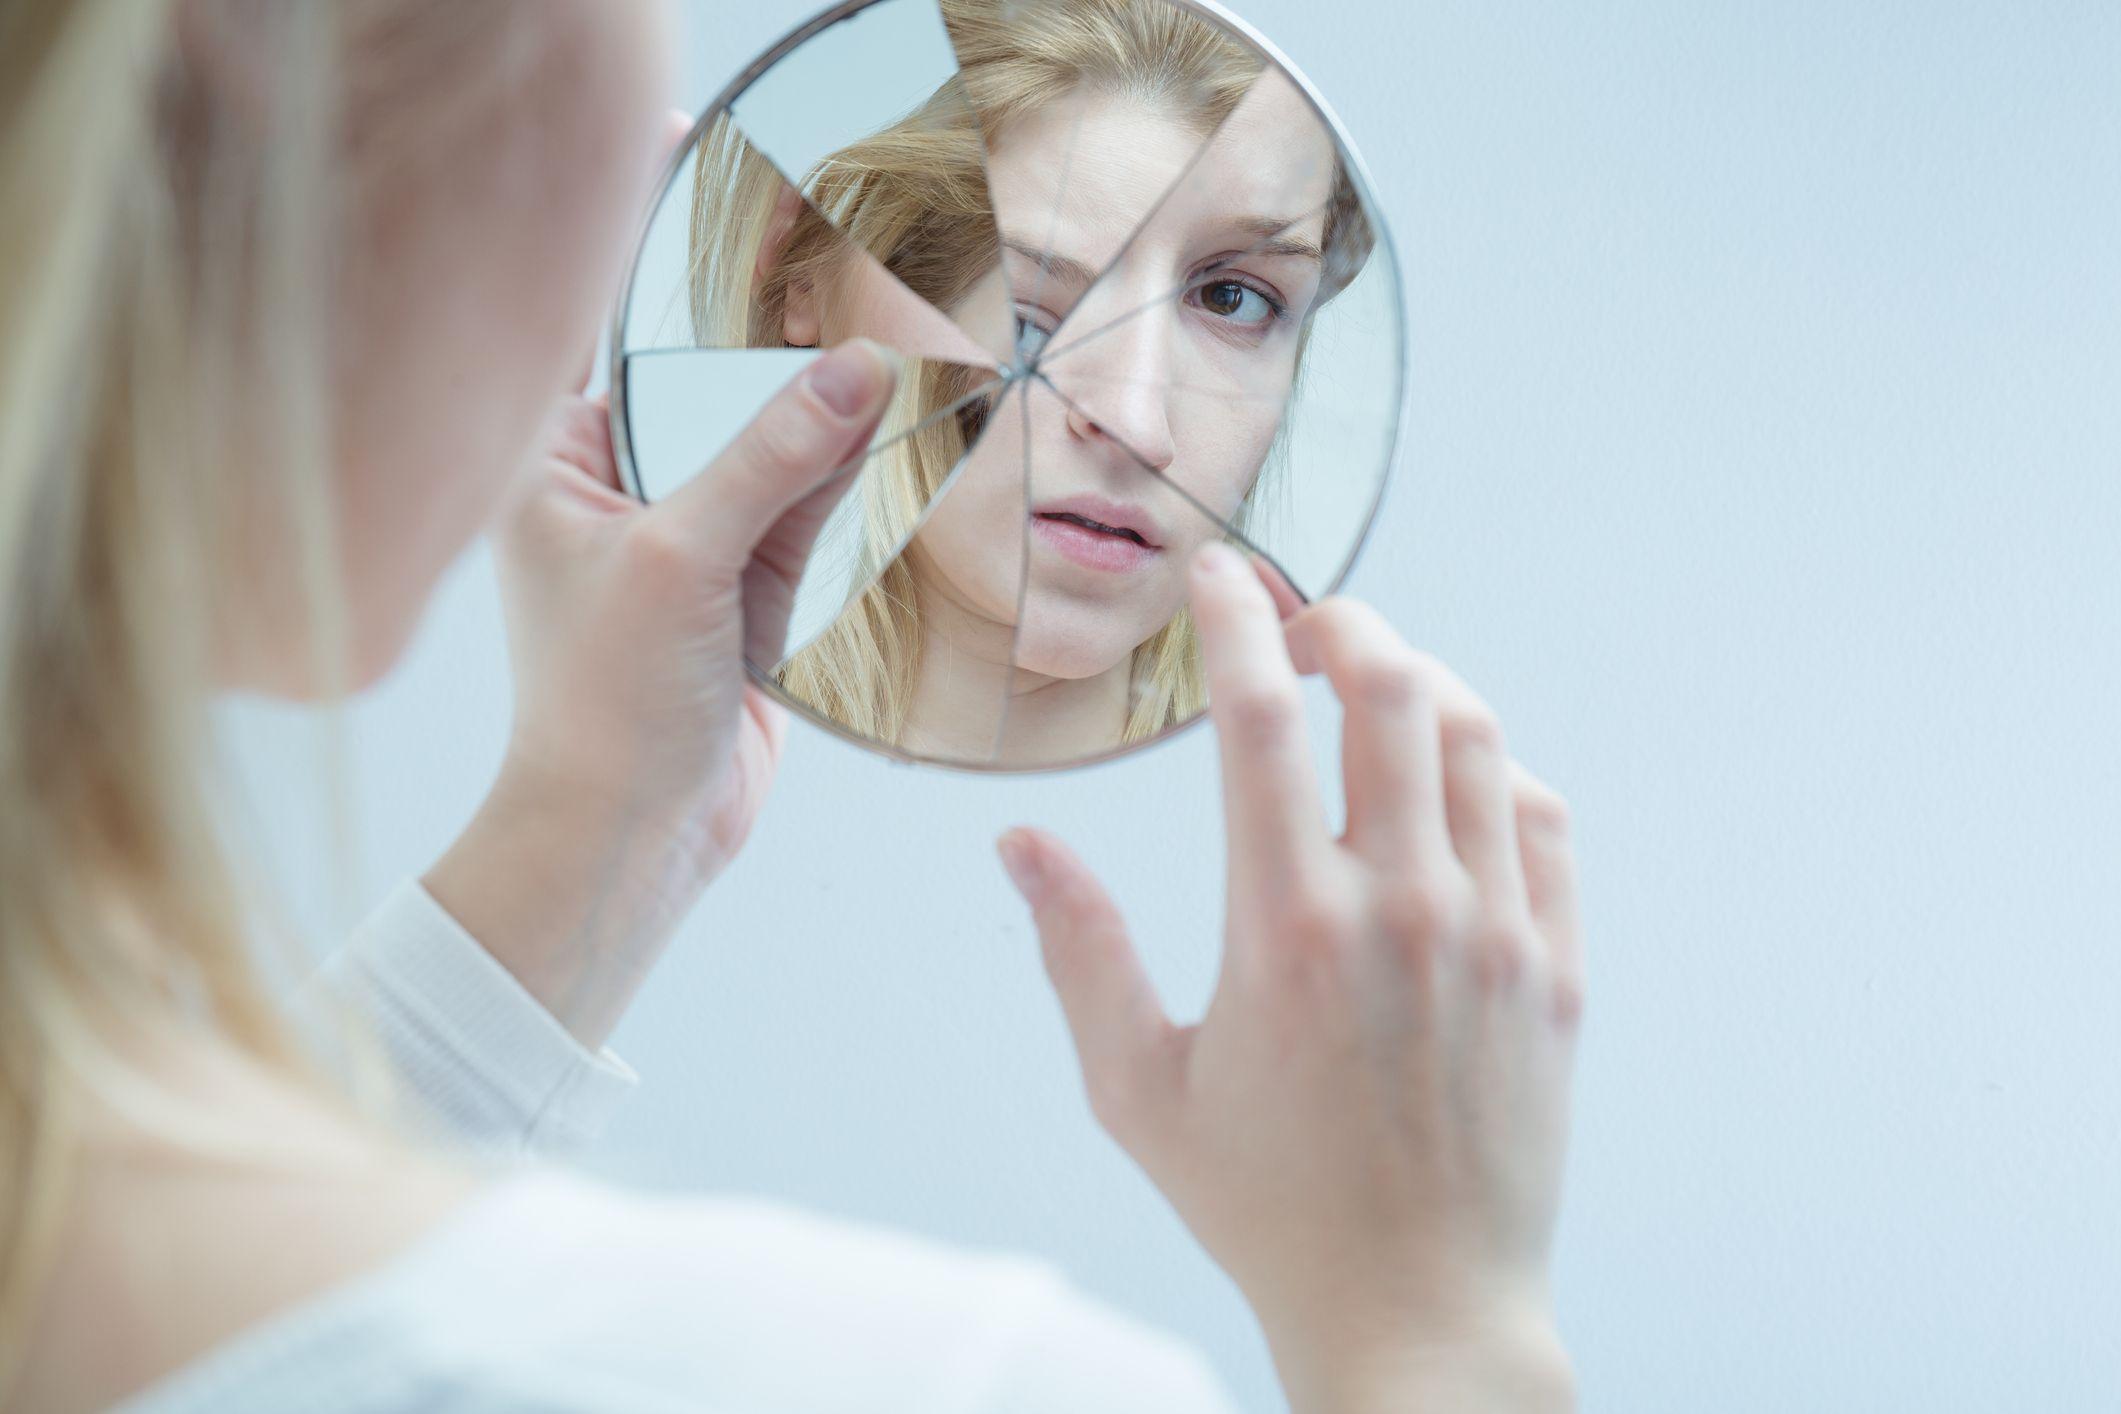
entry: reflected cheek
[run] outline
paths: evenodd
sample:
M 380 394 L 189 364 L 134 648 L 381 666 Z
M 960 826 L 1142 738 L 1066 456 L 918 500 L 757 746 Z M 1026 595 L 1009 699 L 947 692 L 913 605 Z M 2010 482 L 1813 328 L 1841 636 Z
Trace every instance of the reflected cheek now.
M 1170 536 L 1166 544 L 1167 563 L 1163 568 L 1162 581 L 1173 587 L 1174 604 L 1185 597 L 1185 578 L 1192 561 L 1201 549 L 1212 540 L 1223 539 L 1202 522 L 1195 521 L 1199 528 L 1189 525 L 1183 533 Z
M 1249 446 L 1201 467 L 1175 466 L 1168 475 L 1221 522 L 1236 522 L 1241 517 L 1247 500 L 1259 477 L 1261 464 L 1272 441 L 1256 447 Z M 1213 528 L 1205 524 L 1207 517 L 1191 506 L 1184 508 L 1186 523 L 1183 531 L 1166 542 L 1168 548 L 1176 549 L 1176 541 L 1183 537 L 1196 546 L 1205 542 Z M 1195 523 L 1203 526 L 1199 533 L 1194 530 Z
M 1013 621 L 1020 575 L 1024 511 L 1020 449 L 990 434 L 975 451 L 952 489 L 935 504 L 926 522 L 914 538 L 915 564 L 930 587 L 998 622 Z
M 1167 474 L 1222 519 L 1234 520 L 1258 481 L 1278 430 L 1280 407 L 1230 409 L 1226 406 L 1187 406 L 1184 424 L 1175 429 L 1179 457 Z
M 867 258 L 852 261 L 837 274 L 822 304 L 824 342 L 829 345 L 862 336 L 904 352 L 980 367 L 992 366 L 994 356 L 980 344 L 980 336 L 995 340 L 1000 334 L 955 323 L 956 313 L 946 314 L 916 295 Z
M 992 375 L 1013 352 L 1016 332 L 1007 290 L 998 267 L 960 291 L 948 282 L 965 278 L 966 270 L 907 272 L 906 278 L 923 282 L 919 293 L 842 232 L 825 240 L 828 254 L 790 289 L 782 334 L 790 343 L 834 345 L 865 337 L 911 357 L 963 365 Z

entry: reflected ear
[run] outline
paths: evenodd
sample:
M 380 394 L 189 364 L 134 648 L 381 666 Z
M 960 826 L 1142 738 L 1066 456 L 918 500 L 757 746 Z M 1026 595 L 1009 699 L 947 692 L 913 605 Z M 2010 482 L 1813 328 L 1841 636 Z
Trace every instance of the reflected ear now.
M 782 317 L 782 337 L 790 347 L 819 347 L 821 339 L 821 327 L 815 290 L 807 280 L 789 284 L 785 292 Z
M 762 284 L 779 265 L 802 209 L 802 197 L 793 187 L 784 185 L 769 218 L 754 264 L 754 280 Z M 784 297 L 782 337 L 790 347 L 814 347 L 819 343 L 820 331 L 815 292 L 807 282 L 797 281 L 788 286 Z

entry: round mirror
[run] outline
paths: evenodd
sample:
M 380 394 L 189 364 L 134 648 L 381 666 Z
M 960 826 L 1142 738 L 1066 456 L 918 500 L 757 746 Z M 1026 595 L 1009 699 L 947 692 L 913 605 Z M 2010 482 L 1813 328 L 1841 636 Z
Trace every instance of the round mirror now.
M 1359 161 L 1316 95 L 1265 43 L 1212 6 L 1168 0 L 858 0 L 818 16 L 758 60 L 707 110 L 681 148 L 644 231 L 613 335 L 613 434 L 633 493 L 654 501 L 698 473 L 785 382 L 832 344 L 866 336 L 903 357 L 897 398 L 866 451 L 820 483 L 836 499 L 801 575 L 786 645 L 752 671 L 795 710 L 857 742 L 903 758 L 974 769 L 1049 769 L 1094 761 L 1151 741 L 1199 716 L 1206 694 L 1185 600 L 1191 552 L 1217 538 L 1265 560 L 1303 598 L 1331 592 L 1347 573 L 1373 515 L 1392 459 L 1402 395 L 1403 335 L 1397 268 Z

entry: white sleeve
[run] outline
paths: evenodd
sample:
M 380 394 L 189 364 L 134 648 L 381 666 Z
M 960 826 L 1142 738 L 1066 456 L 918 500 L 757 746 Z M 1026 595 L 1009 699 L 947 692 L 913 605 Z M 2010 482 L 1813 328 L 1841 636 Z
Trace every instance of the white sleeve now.
M 415 879 L 401 884 L 308 983 L 299 1004 L 306 1010 L 338 1005 L 380 1038 L 398 1088 L 409 1093 L 416 1119 L 438 1127 L 443 1137 L 487 1152 L 562 1153 L 583 1147 L 597 1135 L 616 1103 L 638 1083 L 634 1071 L 607 1049 L 590 1052 L 442 907 Z

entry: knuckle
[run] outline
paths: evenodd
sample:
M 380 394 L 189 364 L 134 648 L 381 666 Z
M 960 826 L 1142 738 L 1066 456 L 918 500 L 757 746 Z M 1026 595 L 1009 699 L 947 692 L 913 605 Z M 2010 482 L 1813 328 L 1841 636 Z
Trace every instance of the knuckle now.
M 1564 971 L 1556 974 L 1552 980 L 1551 995 L 1554 1022 L 1564 1032 L 1573 1032 L 1581 1027 L 1586 1001 L 1586 988 L 1581 974 L 1573 971 Z
M 1435 883 L 1411 880 L 1389 888 L 1381 897 L 1379 903 L 1380 922 L 1388 937 L 1403 951 L 1425 954 L 1437 951 L 1454 933 L 1457 907 L 1448 890 Z
M 1350 694 L 1367 706 L 1386 711 L 1402 712 L 1415 706 L 1425 691 L 1416 660 L 1410 652 L 1381 650 L 1365 655 L 1351 666 L 1347 675 Z
M 767 472 L 786 472 L 813 469 L 822 475 L 827 469 L 816 426 L 816 416 L 799 397 L 791 397 L 774 405 L 752 425 L 747 449 L 750 460 Z
M 1361 619 L 1361 605 L 1339 594 L 1315 600 L 1305 616 L 1308 631 L 1315 635 L 1323 647 L 1331 647 L 1346 643 L 1358 631 Z
M 1277 924 L 1277 931 L 1292 952 L 1303 957 L 1333 957 L 1343 951 L 1357 931 L 1349 908 L 1326 893 L 1310 892 L 1294 899 L 1282 908 Z
M 1469 942 L 1468 958 L 1474 977 L 1484 990 L 1499 994 L 1514 990 L 1529 971 L 1535 957 L 1530 925 L 1516 920 L 1493 920 L 1481 925 Z
M 1503 729 L 1498 716 L 1484 706 L 1469 706 L 1447 714 L 1441 724 L 1441 741 L 1446 752 L 1452 754 L 1478 753 L 1501 756 L 1505 749 Z
M 1118 930 L 1103 901 L 1087 891 L 1076 891 L 1055 900 L 1049 905 L 1055 928 L 1074 939 L 1102 938 Z M 1070 949 L 1086 966 L 1088 949 Z
M 1141 1086 L 1132 1070 L 1120 1064 L 1108 1062 L 1084 1067 L 1085 1096 L 1093 1116 L 1106 1131 L 1116 1137 L 1132 1134 L 1138 1124 L 1142 1108 Z
M 1515 801 L 1520 831 L 1528 833 L 1537 833 L 1552 837 L 1565 837 L 1571 828 L 1571 811 L 1566 799 L 1542 781 L 1527 774 L 1519 782 L 1515 792 Z
M 1123 1087 L 1113 1075 L 1111 1066 L 1086 1065 L 1084 1072 L 1084 1091 L 1092 1114 L 1106 1130 L 1116 1130 L 1122 1127 L 1125 1107 L 1122 1101 Z
M 642 517 L 630 528 L 627 535 L 627 559 L 634 572 L 644 578 L 652 585 L 664 585 L 688 582 L 694 574 L 694 549 L 687 539 L 672 525 L 657 517 Z
M 1228 695 L 1225 700 L 1223 715 L 1224 729 L 1243 746 L 1264 746 L 1277 744 L 1298 730 L 1301 714 L 1301 699 L 1294 689 L 1265 686 L 1244 689 Z

